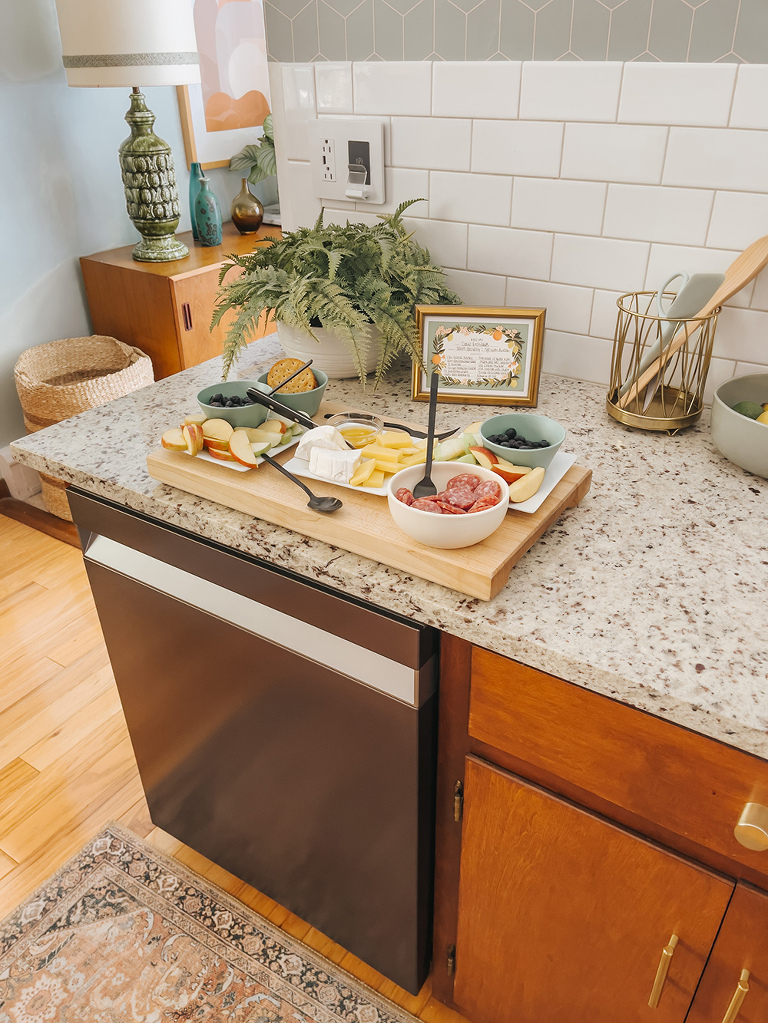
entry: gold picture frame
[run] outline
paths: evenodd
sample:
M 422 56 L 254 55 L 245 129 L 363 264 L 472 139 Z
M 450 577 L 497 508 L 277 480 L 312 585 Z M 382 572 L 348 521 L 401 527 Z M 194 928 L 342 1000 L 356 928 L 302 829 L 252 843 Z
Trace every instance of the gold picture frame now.
M 538 399 L 546 310 L 542 308 L 506 308 L 451 306 L 416 306 L 416 322 L 424 365 L 441 367 L 437 401 L 451 403 L 535 407 Z M 421 365 L 414 361 L 412 383 L 412 400 L 429 401 L 429 379 Z

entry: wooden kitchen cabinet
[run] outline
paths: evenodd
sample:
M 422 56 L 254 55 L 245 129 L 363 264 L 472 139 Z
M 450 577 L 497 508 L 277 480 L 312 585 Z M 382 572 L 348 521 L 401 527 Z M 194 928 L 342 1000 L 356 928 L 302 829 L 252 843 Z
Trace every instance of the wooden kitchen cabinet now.
M 736 841 L 733 829 L 746 802 L 766 801 L 768 762 L 447 635 L 442 646 L 433 977 L 433 994 L 473 1023 L 631 1023 L 636 1020 L 696 1023 L 757 1023 L 768 1017 L 768 852 L 749 851 Z M 657 1009 L 648 1002 L 662 951 L 674 933 L 678 937 Z M 726 1016 L 744 970 L 749 973 L 743 1003 Z
M 267 225 L 254 234 L 242 235 L 230 224 L 225 224 L 222 246 L 204 247 L 194 242 L 191 231 L 178 235 L 191 251 L 185 259 L 160 263 L 139 262 L 132 259 L 132 245 L 80 258 L 81 266 L 94 333 L 115 337 L 144 351 L 152 360 L 157 380 L 221 354 L 223 342 L 229 320 L 225 318 L 212 332 L 210 326 L 221 266 L 229 254 L 246 254 L 271 237 L 281 238 L 280 228 Z M 272 327 L 263 322 L 254 337 L 261 337 Z

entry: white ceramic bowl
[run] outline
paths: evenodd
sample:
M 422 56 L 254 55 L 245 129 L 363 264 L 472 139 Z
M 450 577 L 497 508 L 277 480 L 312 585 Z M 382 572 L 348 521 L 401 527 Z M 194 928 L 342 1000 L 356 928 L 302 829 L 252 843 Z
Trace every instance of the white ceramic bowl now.
M 502 498 L 497 505 L 483 511 L 461 515 L 441 515 L 409 507 L 394 496 L 397 490 L 404 486 L 411 490 L 425 475 L 425 465 L 419 465 L 406 468 L 394 474 L 390 481 L 387 496 L 390 512 L 396 525 L 410 537 L 428 546 L 445 549 L 452 549 L 470 546 L 487 538 L 502 524 L 509 505 L 508 486 L 498 475 L 482 467 L 453 462 L 439 462 L 432 465 L 431 477 L 439 492 L 445 489 L 450 479 L 462 473 L 471 473 L 483 480 L 492 480 L 501 486 Z
M 732 406 L 741 401 L 748 400 L 761 404 L 768 401 L 768 373 L 759 373 L 733 378 L 720 386 L 715 392 L 711 412 L 711 434 L 714 445 L 725 457 L 740 467 L 761 477 L 768 478 L 768 425 L 757 422 L 734 411 Z

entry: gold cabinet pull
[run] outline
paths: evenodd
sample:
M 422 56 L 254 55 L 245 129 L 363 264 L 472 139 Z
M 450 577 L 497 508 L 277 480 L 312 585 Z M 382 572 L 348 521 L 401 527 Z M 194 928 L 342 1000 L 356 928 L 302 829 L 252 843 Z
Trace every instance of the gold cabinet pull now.
M 733 1023 L 737 1018 L 742 1004 L 749 989 L 748 981 L 750 976 L 749 970 L 743 969 L 735 992 L 733 996 L 723 1019 L 723 1023 Z
M 747 849 L 754 851 L 768 851 L 768 807 L 754 802 L 750 802 L 745 805 L 740 818 L 734 829 L 734 834 L 738 842 Z
M 669 942 L 662 951 L 661 957 L 648 1003 L 650 1008 L 656 1008 L 659 1003 L 673 954 L 678 941 L 678 936 L 673 933 Z

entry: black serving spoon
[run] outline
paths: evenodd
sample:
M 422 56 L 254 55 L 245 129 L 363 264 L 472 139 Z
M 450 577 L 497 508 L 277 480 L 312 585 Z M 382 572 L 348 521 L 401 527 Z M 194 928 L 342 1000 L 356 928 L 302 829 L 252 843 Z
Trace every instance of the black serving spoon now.
M 434 437 L 439 376 L 437 369 L 433 368 L 430 381 L 428 427 L 426 451 L 427 457 L 424 477 L 414 486 L 412 491 L 414 499 L 424 498 L 436 495 L 437 489 L 431 478 L 434 443 Z
M 262 453 L 261 457 L 284 475 L 308 494 L 310 498 L 308 503 L 308 507 L 313 510 L 324 513 L 333 513 L 342 507 L 343 503 L 340 499 L 328 496 L 322 497 L 317 496 L 297 477 L 286 468 L 270 456 Z

